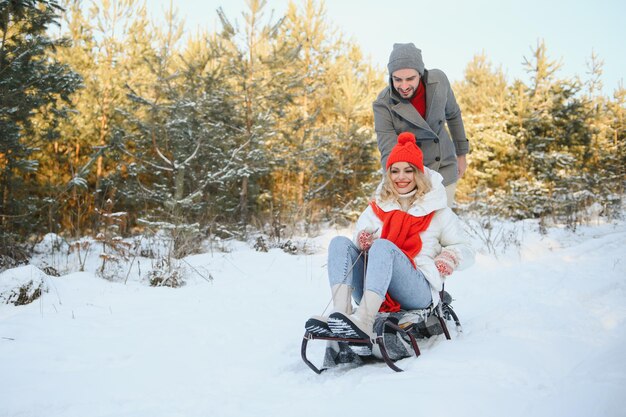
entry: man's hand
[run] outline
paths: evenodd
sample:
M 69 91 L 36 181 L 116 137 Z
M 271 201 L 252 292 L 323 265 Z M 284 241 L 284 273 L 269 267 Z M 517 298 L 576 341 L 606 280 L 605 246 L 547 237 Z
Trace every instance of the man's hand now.
M 458 177 L 461 178 L 464 174 L 467 168 L 467 162 L 466 155 L 457 156 L 458 173 Z

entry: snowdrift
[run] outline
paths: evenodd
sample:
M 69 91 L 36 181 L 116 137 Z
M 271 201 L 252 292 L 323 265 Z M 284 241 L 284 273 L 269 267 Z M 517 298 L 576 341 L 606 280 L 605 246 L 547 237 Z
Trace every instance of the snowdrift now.
M 547 235 L 538 234 L 534 222 L 513 224 L 521 245 L 498 254 L 479 253 L 476 265 L 449 278 L 447 286 L 464 327 L 464 334 L 453 333 L 451 342 L 441 336 L 420 342 L 421 356 L 400 361 L 404 373 L 393 373 L 383 362 L 356 368 L 338 368 L 316 376 L 300 359 L 299 348 L 307 316 L 321 313 L 329 300 L 325 268 L 327 243 L 334 235 L 351 233 L 331 230 L 309 242 L 315 253 L 296 256 L 274 248 L 263 254 L 240 242 L 231 242 L 228 252 L 210 252 L 185 258 L 188 280 L 182 288 L 150 287 L 141 278 L 147 267 L 146 259 L 135 260 L 128 283 L 107 281 L 96 276 L 97 256 L 85 260 L 85 271 L 50 277 L 36 267 L 56 263 L 57 270 L 72 263 L 58 256 L 53 261 L 43 248 L 32 264 L 0 273 L 0 290 L 30 279 L 41 283 L 41 297 L 27 305 L 0 304 L 0 416 L 44 417 L 125 416 L 167 417 L 178 416 L 254 416 L 291 417 L 343 415 L 516 416 L 618 417 L 626 414 L 626 387 L 626 223 L 582 227 L 575 233 L 554 227 Z

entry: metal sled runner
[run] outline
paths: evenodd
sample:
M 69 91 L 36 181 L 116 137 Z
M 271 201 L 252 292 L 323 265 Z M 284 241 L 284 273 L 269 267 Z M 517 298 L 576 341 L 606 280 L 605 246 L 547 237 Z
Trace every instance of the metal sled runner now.
M 380 352 L 381 357 L 388 367 L 397 372 L 404 371 L 393 362 L 400 359 L 412 356 L 421 356 L 416 338 L 424 338 L 439 334 L 444 334 L 447 340 L 451 339 L 445 320 L 454 320 L 458 332 L 462 331 L 459 319 L 450 305 L 451 297 L 445 292 L 441 293 L 441 302 L 434 308 L 394 313 L 378 313 L 374 327 L 375 338 L 371 339 L 367 338 L 361 339 L 317 335 L 307 330 L 304 335 L 301 347 L 301 357 L 308 367 L 318 374 L 327 368 L 317 368 L 307 357 L 307 347 L 310 340 L 318 340 L 336 342 L 342 345 L 343 350 L 353 348 L 357 351 L 361 348 L 368 348 L 369 352 L 373 352 L 377 348 Z M 416 322 L 405 321 L 401 324 L 402 318 L 407 315 L 419 316 L 423 319 Z M 404 351 L 398 354 L 397 343 L 392 343 L 401 338 L 408 347 L 400 346 Z

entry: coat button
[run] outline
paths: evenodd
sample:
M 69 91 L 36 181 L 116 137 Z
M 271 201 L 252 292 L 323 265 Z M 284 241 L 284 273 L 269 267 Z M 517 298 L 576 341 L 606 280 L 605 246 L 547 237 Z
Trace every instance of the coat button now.
M 439 139 L 434 139 L 434 143 L 439 143 Z
M 437 162 L 441 160 L 441 158 L 440 157 L 436 157 L 435 160 L 436 162 L 437 160 Z

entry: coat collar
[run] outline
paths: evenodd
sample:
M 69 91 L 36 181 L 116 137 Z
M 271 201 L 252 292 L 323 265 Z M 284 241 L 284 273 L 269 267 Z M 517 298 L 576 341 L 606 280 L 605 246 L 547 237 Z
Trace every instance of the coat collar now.
M 403 100 L 392 106 L 392 109 L 402 118 L 412 123 L 417 126 L 427 130 L 432 130 L 426 121 L 413 106 L 409 101 Z M 427 114 L 429 110 L 429 108 L 427 104 Z M 427 98 L 428 101 L 428 95 Z
M 438 86 L 439 82 L 440 81 L 432 79 L 429 81 L 428 72 L 425 70 L 424 80 L 426 89 L 426 98 L 427 102 L 426 107 L 426 119 L 427 121 L 429 116 L 432 108 L 433 108 L 432 104 L 435 96 L 435 92 Z

